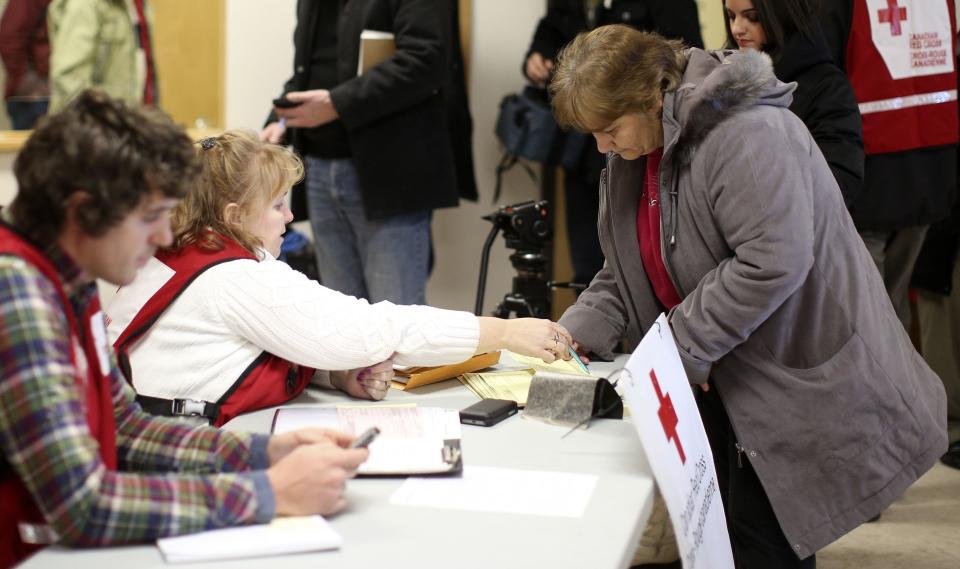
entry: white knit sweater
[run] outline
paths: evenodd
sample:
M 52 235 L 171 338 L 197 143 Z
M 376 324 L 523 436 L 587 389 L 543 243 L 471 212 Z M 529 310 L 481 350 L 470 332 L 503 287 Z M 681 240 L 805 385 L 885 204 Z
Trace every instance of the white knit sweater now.
M 134 386 L 138 393 L 152 397 L 218 400 L 248 366 L 264 350 L 298 364 L 325 370 L 353 369 L 374 365 L 392 356 L 398 365 L 436 365 L 460 362 L 474 355 L 479 341 L 479 320 L 470 313 L 420 306 L 400 306 L 387 302 L 371 303 L 330 290 L 265 253 L 263 261 L 237 260 L 219 264 L 203 272 L 160 317 L 148 333 L 129 350 Z M 149 298 L 173 275 L 172 269 L 152 258 L 133 284 L 120 289 L 107 308 L 110 342 L 114 342 Z

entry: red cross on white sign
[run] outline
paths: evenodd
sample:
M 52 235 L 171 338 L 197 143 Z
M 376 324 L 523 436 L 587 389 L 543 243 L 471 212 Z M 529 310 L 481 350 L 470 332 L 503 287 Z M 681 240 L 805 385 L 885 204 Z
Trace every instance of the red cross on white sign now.
M 685 454 L 677 430 L 679 420 L 671 398 L 669 394 L 664 395 L 659 384 L 655 371 L 651 369 L 650 374 L 650 378 L 660 405 L 658 409 L 658 416 L 665 435 L 668 441 L 674 441 L 681 464 L 685 464 Z

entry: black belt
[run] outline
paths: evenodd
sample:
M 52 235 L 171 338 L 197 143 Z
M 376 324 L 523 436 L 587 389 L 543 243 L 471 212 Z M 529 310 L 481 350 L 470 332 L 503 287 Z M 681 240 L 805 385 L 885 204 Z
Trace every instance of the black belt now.
M 167 399 L 139 395 L 135 398 L 144 410 L 155 415 L 170 416 L 200 416 L 208 418 L 212 422 L 216 421 L 219 415 L 220 408 L 219 404 L 206 401 L 190 399 Z

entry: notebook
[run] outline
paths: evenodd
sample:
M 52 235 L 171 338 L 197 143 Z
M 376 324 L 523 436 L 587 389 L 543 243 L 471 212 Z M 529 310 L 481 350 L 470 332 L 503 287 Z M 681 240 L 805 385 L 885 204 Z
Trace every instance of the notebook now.
M 360 76 L 382 62 L 390 58 L 396 51 L 395 37 L 393 33 L 374 30 L 362 30 L 360 37 L 359 53 L 357 75 Z
M 189 535 L 159 539 L 156 543 L 167 563 L 186 563 L 256 557 L 339 549 L 344 541 L 322 516 L 276 518 L 272 523 L 213 530 Z

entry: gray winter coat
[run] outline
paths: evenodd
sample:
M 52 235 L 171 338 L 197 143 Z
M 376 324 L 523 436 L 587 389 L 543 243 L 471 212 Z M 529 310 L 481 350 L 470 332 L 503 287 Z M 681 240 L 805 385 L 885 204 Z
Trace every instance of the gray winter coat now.
M 777 82 L 766 56 L 753 51 L 726 55 L 692 49 L 680 89 L 664 95 L 664 155 L 660 171 L 662 250 L 671 279 L 683 301 L 668 316 L 691 383 L 713 382 L 721 396 L 738 439 L 761 480 L 783 530 L 798 556 L 805 558 L 886 508 L 946 450 L 946 405 L 943 384 L 916 353 L 895 314 L 878 273 L 854 227 L 832 173 L 804 124 L 788 110 L 794 85 Z M 608 356 L 621 336 L 633 347 L 662 310 L 645 275 L 637 243 L 636 214 L 644 179 L 645 159 L 628 161 L 611 154 L 601 188 L 600 237 L 607 264 L 560 321 L 582 345 Z

